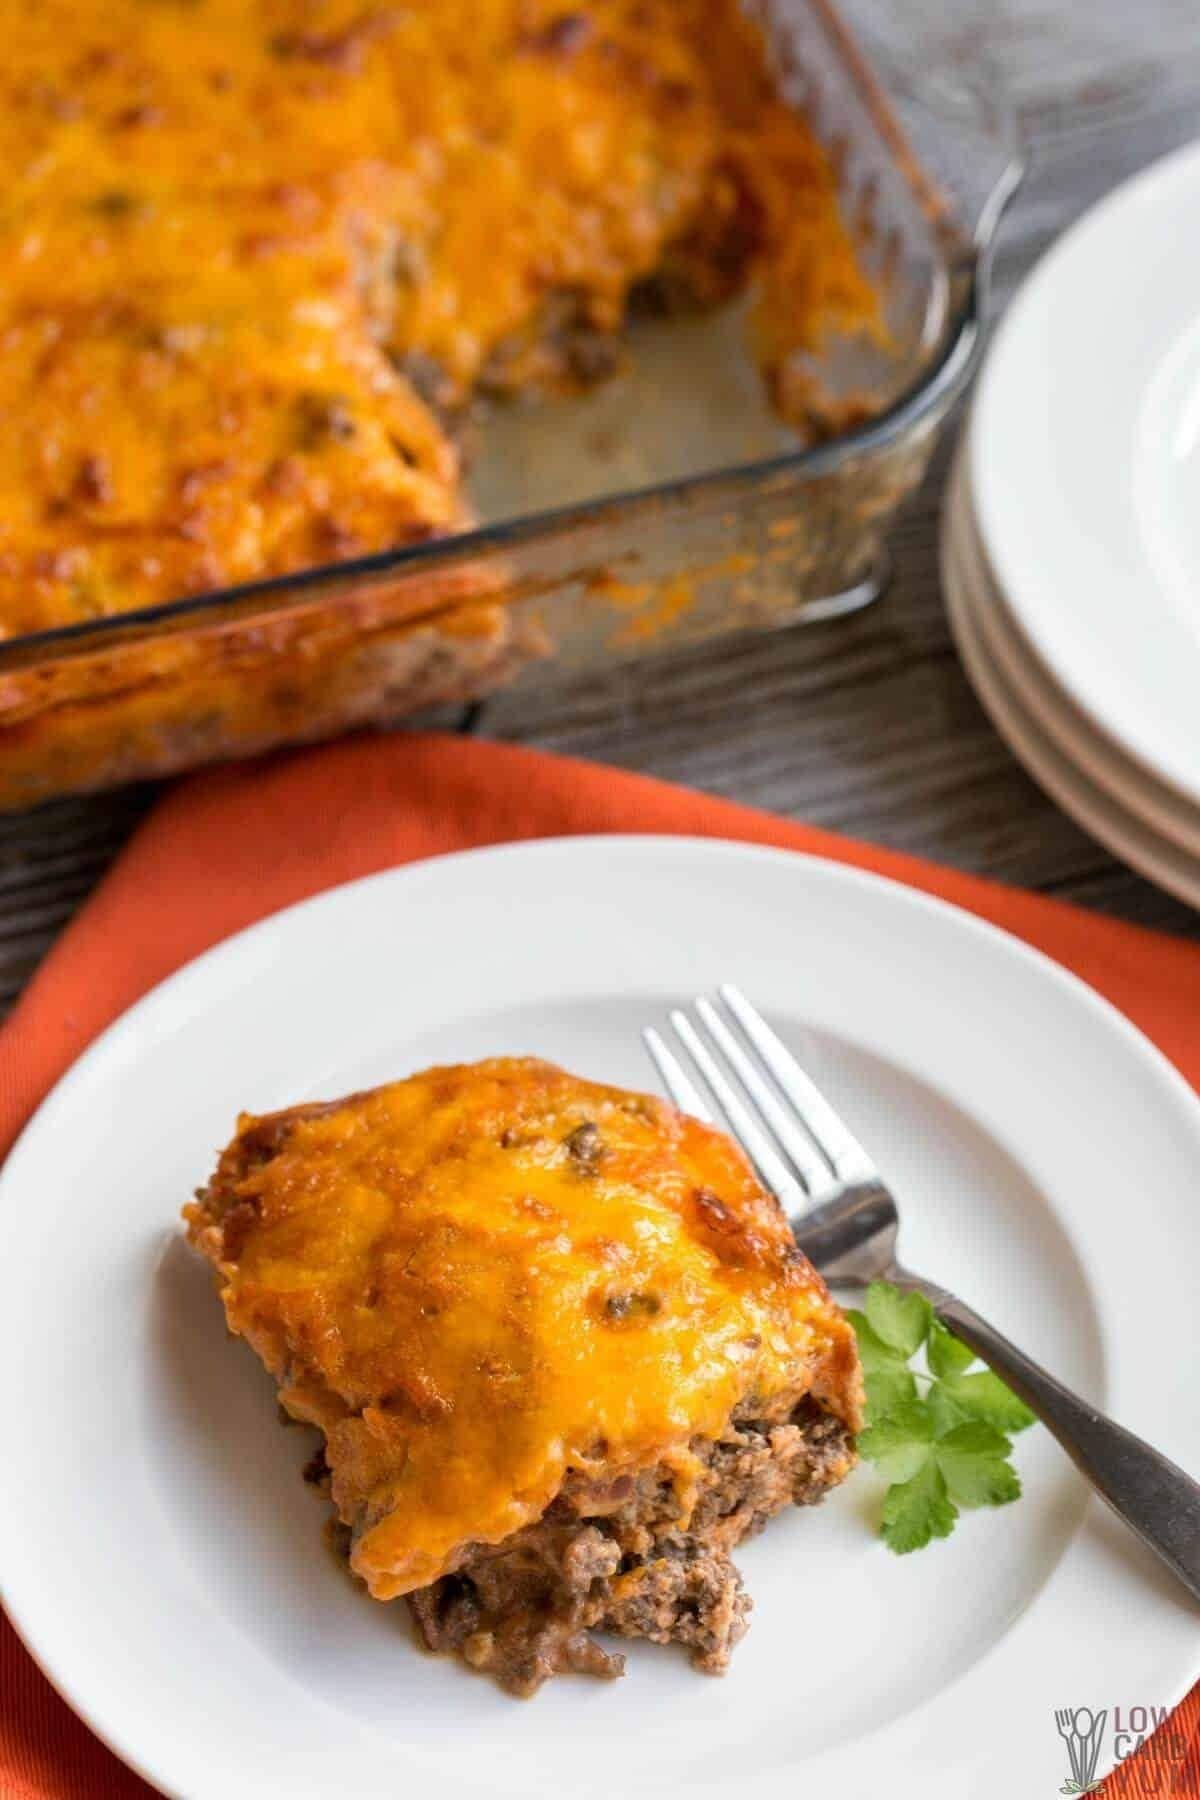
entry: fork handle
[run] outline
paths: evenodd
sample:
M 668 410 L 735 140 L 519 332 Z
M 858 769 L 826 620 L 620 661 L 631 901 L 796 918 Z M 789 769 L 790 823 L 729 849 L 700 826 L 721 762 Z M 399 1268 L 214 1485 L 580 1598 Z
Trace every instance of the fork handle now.
M 1075 1395 L 956 1296 L 931 1288 L 928 1292 L 940 1320 L 998 1374 L 1041 1419 L 1107 1504 L 1171 1569 L 1195 1599 L 1200 1600 L 1200 1485 L 1157 1450 Z

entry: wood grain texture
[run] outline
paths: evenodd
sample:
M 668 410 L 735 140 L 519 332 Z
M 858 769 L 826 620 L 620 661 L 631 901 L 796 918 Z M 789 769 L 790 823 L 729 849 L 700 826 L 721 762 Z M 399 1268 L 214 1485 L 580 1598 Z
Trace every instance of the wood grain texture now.
M 606 674 L 488 703 L 477 726 L 486 734 L 634 768 L 1200 939 L 1200 917 L 1124 868 L 1065 817 L 1029 779 L 991 728 L 958 664 L 942 609 L 937 562 L 937 516 L 950 447 L 947 441 L 893 537 L 894 576 L 883 602 L 851 619 L 679 654 L 619 675 Z M 924 0 L 910 15 L 925 66 L 960 70 L 1009 94 L 1033 153 L 1033 170 L 1004 227 L 994 275 L 998 307 L 1057 233 L 1127 174 L 1200 134 L 1200 21 L 1194 0 L 1007 0 L 943 6 Z M 0 819 L 0 1009 L 10 1004 L 63 924 L 94 885 L 153 800 L 153 789 L 143 787 Z M 870 38 L 888 0 L 852 0 L 846 9 Z

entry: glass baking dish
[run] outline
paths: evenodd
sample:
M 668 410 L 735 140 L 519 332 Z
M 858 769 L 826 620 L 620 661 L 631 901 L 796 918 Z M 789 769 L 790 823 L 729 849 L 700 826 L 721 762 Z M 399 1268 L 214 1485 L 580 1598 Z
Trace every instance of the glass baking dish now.
M 769 410 L 737 306 L 703 319 L 647 320 L 631 328 L 628 369 L 587 396 L 495 410 L 482 429 L 470 487 L 482 524 L 446 539 L 0 643 L 0 808 L 13 809 L 53 797 L 396 721 L 442 703 L 475 699 L 509 680 L 548 682 L 563 672 L 642 657 L 674 645 L 828 617 L 864 605 L 877 594 L 886 527 L 923 472 L 940 424 L 968 378 L 978 346 L 987 246 L 1019 166 L 983 95 L 924 88 L 919 45 L 882 46 L 877 77 L 829 0 L 779 0 L 763 9 L 785 91 L 804 109 L 829 151 L 862 260 L 882 298 L 887 337 L 835 341 L 799 376 L 812 396 L 813 440 L 805 444 Z

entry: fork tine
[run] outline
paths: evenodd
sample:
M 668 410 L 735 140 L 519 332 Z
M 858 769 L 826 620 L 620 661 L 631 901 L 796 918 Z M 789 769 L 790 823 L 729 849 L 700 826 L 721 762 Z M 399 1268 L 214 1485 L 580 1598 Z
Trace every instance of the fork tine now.
M 804 1125 L 842 1181 L 878 1180 L 878 1171 L 870 1157 L 764 1019 L 733 984 L 721 984 L 720 995 L 771 1072 L 781 1090 L 791 1102 Z
M 830 1168 L 754 1064 L 709 1000 L 702 998 L 696 1001 L 696 1009 L 712 1038 L 797 1170 L 811 1199 L 816 1200 L 841 1185 Z
M 789 1168 L 696 1031 L 687 1015 L 675 1008 L 669 1016 L 676 1034 L 698 1068 L 722 1111 L 733 1134 L 747 1152 L 767 1187 L 773 1191 L 787 1210 L 803 1210 L 809 1206 L 809 1196 Z
M 714 1124 L 712 1113 L 671 1049 L 666 1044 L 657 1030 L 649 1026 L 642 1031 L 644 1043 L 671 1097 L 680 1109 L 706 1124 Z

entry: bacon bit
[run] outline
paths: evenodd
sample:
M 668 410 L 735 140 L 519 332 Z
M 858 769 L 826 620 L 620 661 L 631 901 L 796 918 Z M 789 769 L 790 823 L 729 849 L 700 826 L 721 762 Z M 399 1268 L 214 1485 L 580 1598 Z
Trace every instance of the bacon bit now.
M 83 458 L 76 475 L 73 490 L 73 498 L 84 505 L 108 505 L 115 498 L 110 469 L 106 459 L 99 455 L 91 454 Z
M 314 521 L 313 536 L 319 554 L 326 554 L 335 560 L 345 560 L 360 554 L 363 548 L 362 540 L 354 530 L 333 517 L 325 516 Z
M 662 1310 L 662 1300 L 657 1294 L 650 1292 L 622 1292 L 608 1295 L 603 1302 L 603 1314 L 608 1322 L 618 1324 L 633 1323 L 657 1316 Z
M 354 438 L 357 432 L 357 424 L 350 406 L 337 395 L 309 394 L 301 397 L 298 406 L 298 432 L 300 447 L 307 450 L 317 449 L 329 441 L 346 442 Z
M 368 1412 L 377 1410 L 381 1413 L 414 1416 L 424 1421 L 449 1416 L 454 1410 L 453 1401 L 442 1393 L 430 1376 L 422 1372 L 415 1371 L 397 1387 L 381 1397 L 377 1408 L 364 1409 L 364 1419 Z
M 695 1191 L 694 1199 L 696 1208 L 706 1224 L 715 1229 L 726 1232 L 738 1230 L 738 1222 L 729 1207 L 710 1189 L 700 1188 Z
M 762 1235 L 732 1211 L 712 1190 L 701 1187 L 694 1191 L 693 1200 L 700 1227 L 709 1239 L 710 1245 L 721 1261 L 735 1267 L 764 1267 L 773 1262 L 784 1266 L 786 1259 Z
M 404 523 L 402 527 L 402 541 L 408 545 L 423 543 L 446 538 L 452 535 L 458 527 L 424 520 L 413 520 Z M 454 615 L 447 615 L 443 626 L 449 634 L 454 632 L 454 618 L 458 616 L 457 610 Z M 467 635 L 471 635 L 471 631 L 467 630 Z
M 218 459 L 194 466 L 181 472 L 178 485 L 180 501 L 186 506 L 191 506 L 201 500 L 206 489 L 215 482 L 226 480 L 234 473 L 234 463 L 228 459 Z
M 603 39 L 597 49 L 610 63 L 615 77 L 638 89 L 655 93 L 660 99 L 671 105 L 681 107 L 696 99 L 696 89 L 684 79 L 664 74 L 649 58 L 615 39 Z
M 573 1130 L 563 1142 L 569 1157 L 579 1171 L 588 1174 L 593 1174 L 605 1154 L 605 1146 L 595 1122 L 585 1121 Z
M 223 1255 L 235 1261 L 240 1255 L 248 1234 L 259 1223 L 260 1207 L 258 1196 L 248 1195 L 240 1198 L 226 1213 L 222 1222 L 223 1244 Z
M 118 188 L 106 190 L 97 195 L 91 203 L 92 210 L 104 217 L 111 218 L 125 217 L 138 210 L 139 202 L 137 196 L 128 190 Z
M 302 31 L 280 33 L 270 40 L 270 50 L 279 58 L 313 62 L 348 73 L 359 73 L 364 65 L 364 53 L 371 43 L 395 30 L 401 17 L 396 11 L 389 11 L 365 15 L 347 25 L 341 32 L 328 34 Z
M 298 456 L 285 456 L 272 463 L 262 478 L 262 486 L 265 492 L 280 498 L 298 498 L 304 493 L 307 481 L 304 465 Z
M 116 48 L 110 45 L 100 45 L 92 48 L 81 58 L 79 66 L 82 73 L 104 73 L 116 67 L 120 60 Z
M 523 39 L 523 48 L 533 52 L 566 59 L 578 54 L 591 40 L 594 30 L 594 21 L 583 13 L 563 13 L 551 20 L 543 27 Z
M 118 128 L 131 129 L 161 125 L 165 122 L 166 116 L 162 108 L 151 103 L 140 103 L 124 109 L 115 116 L 114 123 Z

